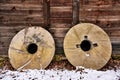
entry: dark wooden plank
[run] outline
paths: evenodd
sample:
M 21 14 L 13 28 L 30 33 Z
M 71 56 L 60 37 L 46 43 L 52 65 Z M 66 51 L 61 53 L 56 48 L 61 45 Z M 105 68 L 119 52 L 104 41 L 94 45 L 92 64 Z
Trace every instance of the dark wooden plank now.
M 51 24 L 56 23 L 69 23 L 67 24 L 72 23 L 72 18 L 51 18 Z
M 12 26 L 12 23 L 14 27 L 14 24 L 20 24 L 18 25 L 29 24 L 27 25 L 36 24 L 40 24 L 44 23 L 44 21 L 42 17 L 41 19 L 41 15 L 35 15 L 21 16 L 11 16 L 7 15 L 9 16 L 4 15 L 6 16 L 2 15 L 4 16 L 0 15 L 0 23 L 1 27 L 3 25 L 10 25 L 11 24 Z
M 54 38 L 56 47 L 58 48 L 59 47 L 63 47 L 63 45 L 64 37 L 59 37 L 61 38 Z
M 120 4 L 120 1 L 118 0 L 80 0 L 81 5 L 88 5 L 88 4 L 92 6 L 93 5 L 98 5 L 96 6 L 103 5 L 108 5 L 108 4 L 112 6 L 115 6 L 116 4 Z
M 4 4 L 0 3 L 0 10 L 13 10 L 11 11 L 20 10 L 41 10 L 42 6 L 43 5 L 38 4 L 40 5 L 27 4 L 29 5 L 23 4 Z
M 43 14 L 42 9 L 40 10 L 14 10 L 16 11 L 8 10 L 0 10 L 0 15 L 9 16 L 22 16 L 35 15 L 41 15 L 42 18 L 43 16 Z
M 44 26 L 47 28 L 45 29 L 49 29 L 50 25 L 50 0 L 43 0 L 43 10 L 44 22 Z
M 65 6 L 63 5 L 68 6 L 72 6 L 72 0 L 50 0 L 50 6 Z
M 29 22 L 30 23 L 22 22 L 24 23 L 18 22 L 14 23 L 0 23 L 0 26 L 20 26 L 18 25 L 25 26 L 44 26 L 44 23 L 34 22 L 35 23 Z
M 64 50 L 63 47 L 57 47 L 55 51 L 56 54 L 64 54 Z
M 63 37 L 61 38 L 65 37 L 65 35 L 69 29 L 70 28 L 50 28 L 50 31 L 54 38 Z
M 71 18 L 72 16 L 72 12 L 51 12 L 51 18 Z
M 12 33 L 4 32 L 5 33 L 0 32 L 1 37 L 12 37 L 16 35 L 16 33 Z
M 36 4 L 34 5 L 39 4 L 43 4 L 43 0 L 0 0 L 0 4 L 1 3 L 7 4 L 5 3 L 14 4 L 12 3 L 17 4 Z
M 118 28 L 120 24 L 120 21 L 102 21 L 98 20 L 92 21 L 90 20 L 80 19 L 82 23 L 92 23 L 97 25 L 102 28 L 105 28 L 114 27 Z
M 69 23 L 70 24 L 64 23 L 53 23 L 52 25 L 51 23 L 51 28 L 69 28 L 73 26 Z
M 120 43 L 112 43 L 112 48 L 113 46 L 112 51 L 112 53 L 115 54 L 120 54 Z
M 110 6 L 112 5 L 99 5 L 101 6 L 93 5 L 82 5 L 84 6 L 80 7 L 80 10 L 83 11 L 107 11 L 105 10 L 110 11 L 115 11 L 120 10 L 120 5 Z
M 8 47 L 0 47 L 0 55 L 8 55 Z
M 16 15 L 18 16 L 14 15 L 0 15 L 0 20 L 3 21 L 11 20 L 12 21 L 22 20 L 22 21 L 35 20 L 41 20 L 42 22 L 43 17 L 42 19 L 42 15 L 38 14 L 33 14 L 29 15 L 25 16 L 27 15 L 23 16 Z
M 80 21 L 85 21 L 88 22 L 86 21 L 95 22 L 119 22 L 120 20 L 120 16 L 119 15 L 117 16 L 87 16 L 83 15 L 85 16 L 80 16 L 79 20 L 80 18 Z
M 62 6 L 57 7 L 59 6 L 55 7 L 51 7 L 51 17 L 56 18 L 54 17 L 59 18 L 60 17 L 61 18 L 65 18 L 63 17 L 68 18 L 66 17 L 71 18 L 72 18 L 72 6 L 67 6 L 69 7 L 65 6 L 60 7 Z
M 18 26 L 14 27 L 1 27 L 0 25 L 0 33 L 7 33 L 5 32 L 10 33 L 16 33 L 25 28 L 26 27 L 28 26 L 26 26 L 22 27 L 24 26 L 18 27 L 20 26 L 16 27 Z
M 51 12 L 60 12 L 69 11 L 67 12 L 72 11 L 72 6 L 54 6 L 56 7 L 51 7 Z
M 79 0 L 73 0 L 73 19 L 72 24 L 75 25 L 79 23 L 79 2 L 80 4 Z
M 12 39 L 12 37 L 1 37 L 0 40 L 0 47 L 8 47 Z
M 85 15 L 86 17 L 89 16 L 109 16 L 107 15 L 112 16 L 119 15 L 120 14 L 120 10 L 114 11 L 106 11 L 108 10 L 104 11 L 97 10 L 95 11 L 81 11 L 80 14 L 81 16 Z

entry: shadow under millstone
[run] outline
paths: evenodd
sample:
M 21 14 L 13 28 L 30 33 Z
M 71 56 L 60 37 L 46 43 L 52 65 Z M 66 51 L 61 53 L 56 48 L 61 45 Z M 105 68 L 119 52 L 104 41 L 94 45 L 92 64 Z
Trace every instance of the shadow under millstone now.
M 117 60 L 115 60 L 111 58 L 106 65 L 102 68 L 100 70 L 104 71 L 109 70 L 115 70 L 115 71 L 119 69 L 120 67 L 120 60 L 115 59 Z
M 76 70 L 76 68 L 72 65 L 71 65 L 67 59 L 65 59 L 63 58 L 58 60 L 54 59 L 52 61 L 46 69 L 46 70 L 51 69 L 63 69 L 72 70 Z M 111 70 L 115 70 L 115 71 L 120 68 L 120 60 L 119 59 L 115 60 L 111 58 L 108 62 L 103 68 L 99 69 L 101 71 Z M 6 70 L 10 70 L 14 71 L 15 70 L 12 66 L 9 61 L 9 58 L 7 57 L 0 56 L 0 69 Z
M 57 70 L 62 69 L 73 70 L 77 69 L 75 67 L 68 62 L 68 60 L 63 60 L 59 61 L 52 61 L 48 67 L 45 69 L 59 69 Z

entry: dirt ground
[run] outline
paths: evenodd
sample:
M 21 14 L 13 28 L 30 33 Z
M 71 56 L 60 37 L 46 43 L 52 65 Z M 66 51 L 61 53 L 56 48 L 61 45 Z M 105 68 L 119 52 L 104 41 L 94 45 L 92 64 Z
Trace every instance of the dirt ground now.
M 63 58 L 64 59 L 60 59 L 56 60 L 58 59 L 53 59 L 51 63 L 50 64 L 46 69 L 55 69 L 53 68 L 58 69 L 63 69 L 74 70 L 75 68 L 75 67 L 71 65 L 67 59 Z M 107 70 L 111 70 L 112 69 L 117 70 L 120 66 L 120 59 L 117 59 L 111 58 L 105 66 L 101 69 L 99 69 L 103 71 Z M 15 70 L 11 65 L 9 61 L 9 58 L 7 57 L 0 57 L 0 68 L 6 70 Z

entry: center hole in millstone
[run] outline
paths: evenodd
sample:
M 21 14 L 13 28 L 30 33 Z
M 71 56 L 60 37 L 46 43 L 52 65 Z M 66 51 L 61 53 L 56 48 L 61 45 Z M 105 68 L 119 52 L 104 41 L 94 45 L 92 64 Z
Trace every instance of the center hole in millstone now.
M 30 54 L 35 54 L 37 52 L 38 48 L 38 46 L 34 43 L 32 43 L 28 45 L 27 50 Z
M 81 49 L 84 51 L 89 51 L 91 48 L 91 42 L 88 40 L 83 40 L 80 45 Z

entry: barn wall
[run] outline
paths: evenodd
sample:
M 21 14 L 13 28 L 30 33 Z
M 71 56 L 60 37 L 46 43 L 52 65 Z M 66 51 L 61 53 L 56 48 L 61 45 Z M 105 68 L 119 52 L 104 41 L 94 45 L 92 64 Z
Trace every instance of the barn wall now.
M 50 18 L 51 22 L 50 32 L 52 33 L 55 40 L 56 46 L 56 53 L 64 53 L 63 50 L 63 42 L 65 35 L 70 28 L 71 27 L 72 19 L 72 0 L 50 0 L 50 16 L 51 14 Z
M 43 0 L 0 0 L 0 54 L 3 55 L 7 55 L 8 53 L 8 48 L 11 40 L 16 33 L 22 29 L 26 27 L 35 26 L 41 26 L 44 28 L 46 28 L 45 23 L 46 22 L 45 20 L 44 9 Z M 108 35 L 109 35 L 113 45 L 113 53 L 119 53 L 120 49 L 120 0 L 80 0 L 80 16 L 79 18 L 80 22 L 88 22 L 93 23 L 99 26 L 106 31 Z M 50 23 L 51 25 L 47 28 L 49 31 L 53 36 L 55 40 L 56 46 L 56 53 L 63 53 L 63 41 L 66 33 L 72 26 L 72 4 L 72 0 L 50 0 L 50 19 L 49 17 Z
M 43 1 L 41 0 L 0 0 L 0 54 L 2 55 L 6 55 L 8 54 L 7 50 L 8 52 L 8 48 L 11 40 L 17 32 L 18 32 L 22 29 L 26 27 L 35 26 L 43 26 L 44 24 L 43 9 Z

